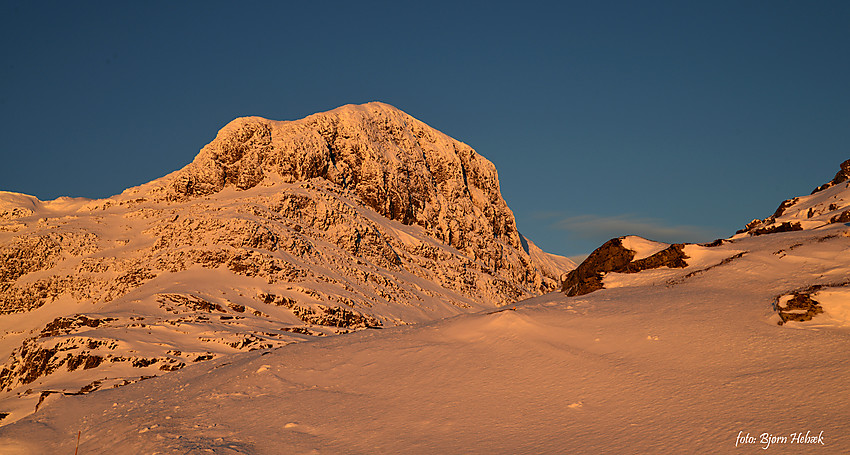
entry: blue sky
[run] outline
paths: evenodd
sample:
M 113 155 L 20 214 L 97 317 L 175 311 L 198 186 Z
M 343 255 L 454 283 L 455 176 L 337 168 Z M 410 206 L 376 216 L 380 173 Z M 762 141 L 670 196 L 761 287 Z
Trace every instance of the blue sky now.
M 768 216 L 784 198 L 805 194 L 831 177 L 850 154 L 850 1 L 577 2 L 83 2 L 3 2 L 0 8 L 0 126 L 0 188 L 50 199 L 61 195 L 106 197 L 183 167 L 231 119 L 251 114 L 286 121 L 347 104 L 377 100 L 389 103 L 471 146 L 497 165 L 504 197 L 517 216 L 519 230 L 548 251 L 570 256 L 585 254 L 612 236 L 636 234 L 663 241 L 705 241 L 728 236 L 753 218 Z

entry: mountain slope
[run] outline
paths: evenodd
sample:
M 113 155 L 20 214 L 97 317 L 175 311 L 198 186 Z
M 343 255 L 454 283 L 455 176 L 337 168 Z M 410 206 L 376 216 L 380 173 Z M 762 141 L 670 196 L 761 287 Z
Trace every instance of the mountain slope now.
M 234 352 L 274 347 L 319 336 L 423 322 L 461 313 L 499 306 L 556 289 L 558 276 L 575 264 L 526 245 L 501 194 L 494 165 L 466 146 L 387 104 L 373 103 L 345 107 L 287 123 L 253 117 L 237 119 L 225 126 L 188 166 L 164 177 L 103 200 L 62 198 L 50 202 L 15 193 L 0 193 L 0 359 L 0 412 L 11 413 L 2 423 L 21 418 L 53 395 L 85 392 L 124 384 Z
M 605 288 L 621 286 L 625 283 L 637 282 L 644 283 L 647 277 L 673 277 L 678 275 L 672 269 L 690 270 L 686 275 L 669 279 L 665 284 L 671 286 L 717 267 L 724 266 L 752 253 L 743 246 L 749 237 L 800 231 L 806 231 L 792 238 L 796 241 L 778 248 L 758 268 L 773 267 L 777 276 L 797 273 L 797 269 L 824 258 L 798 257 L 798 251 L 811 248 L 813 244 L 834 245 L 837 239 L 848 236 L 846 228 L 850 223 L 850 159 L 841 164 L 841 168 L 832 181 L 818 187 L 808 196 L 795 197 L 782 202 L 774 214 L 767 218 L 754 220 L 729 239 L 720 239 L 708 244 L 665 244 L 630 235 L 612 239 L 591 253 L 585 261 L 567 274 L 560 289 L 569 296 L 583 295 Z M 850 300 L 850 278 L 845 273 L 841 256 L 835 255 L 828 248 L 817 255 L 828 257 L 826 263 L 835 265 L 804 286 L 788 289 L 774 297 L 773 303 L 781 324 L 791 321 L 809 321 L 819 314 L 818 323 L 828 319 L 840 326 L 850 325 L 850 306 L 843 302 Z M 643 271 L 653 271 L 636 276 L 632 275 Z
M 811 195 L 791 198 L 782 202 L 773 215 L 764 219 L 755 219 L 737 234 L 756 235 L 778 232 L 809 229 L 815 229 L 833 223 L 846 223 L 850 221 L 850 185 L 847 181 L 850 176 L 850 159 L 841 164 L 841 168 L 830 182 L 817 187 Z

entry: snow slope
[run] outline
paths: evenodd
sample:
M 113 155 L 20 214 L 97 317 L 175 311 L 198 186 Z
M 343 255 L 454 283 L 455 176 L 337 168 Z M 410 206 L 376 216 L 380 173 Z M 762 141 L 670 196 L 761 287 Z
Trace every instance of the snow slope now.
M 684 268 L 650 270 L 638 273 L 630 283 L 572 298 L 558 292 L 531 299 L 499 311 L 489 310 L 416 325 L 363 332 L 219 358 L 136 384 L 81 396 L 58 397 L 40 412 L 0 429 L 0 448 L 11 453 L 71 453 L 81 432 L 80 453 L 307 453 L 846 453 L 850 448 L 850 365 L 846 349 L 850 340 L 848 326 L 828 312 L 806 321 L 781 324 L 774 307 L 777 297 L 815 285 L 850 282 L 850 227 L 837 223 L 822 229 L 749 237 L 703 250 L 699 260 Z M 824 443 L 792 443 L 795 434 L 808 433 Z M 737 438 L 749 434 L 759 442 L 747 444 Z

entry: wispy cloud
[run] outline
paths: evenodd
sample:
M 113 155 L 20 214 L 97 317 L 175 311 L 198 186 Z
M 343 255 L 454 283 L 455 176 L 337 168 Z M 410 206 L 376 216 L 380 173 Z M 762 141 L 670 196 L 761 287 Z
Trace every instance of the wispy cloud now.
M 680 242 L 697 242 L 709 240 L 721 235 L 717 229 L 698 226 L 684 225 L 672 225 L 660 219 L 641 217 L 630 214 L 611 216 L 583 215 L 564 217 L 553 222 L 552 228 L 568 232 L 580 238 L 603 241 L 612 238 L 627 235 L 637 235 L 653 240 L 671 243 Z

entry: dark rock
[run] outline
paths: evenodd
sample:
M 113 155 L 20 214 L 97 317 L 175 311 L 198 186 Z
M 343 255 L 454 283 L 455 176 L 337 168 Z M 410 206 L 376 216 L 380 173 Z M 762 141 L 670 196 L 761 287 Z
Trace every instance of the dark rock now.
M 700 246 L 705 247 L 715 247 L 720 246 L 724 243 L 724 239 L 717 239 L 709 243 L 699 244 Z
M 841 213 L 841 214 L 834 216 L 830 219 L 830 223 L 846 223 L 850 222 L 850 210 L 846 210 Z
M 794 293 L 792 298 L 788 301 L 784 307 L 778 307 L 778 314 L 781 320 L 779 324 L 783 324 L 788 321 L 799 321 L 799 322 L 811 320 L 815 315 L 824 313 L 820 303 L 813 299 L 809 293 Z M 795 312 L 791 312 L 795 310 L 805 310 L 805 313 Z
M 95 328 L 107 323 L 116 320 L 113 318 L 90 318 L 84 315 L 77 315 L 73 317 L 58 317 L 46 325 L 41 331 L 39 335 L 40 338 L 55 336 L 71 333 L 76 329 L 82 327 L 86 327 Z
M 648 257 L 634 261 L 635 252 L 624 247 L 621 238 L 615 238 L 607 242 L 593 252 L 574 270 L 570 272 L 562 283 L 562 291 L 569 296 L 583 295 L 603 288 L 603 281 L 604 274 L 609 272 L 628 273 L 635 273 L 645 270 L 662 267 L 679 268 L 688 267 L 685 259 L 689 258 L 683 252 L 684 244 L 673 244 L 663 250 Z
M 86 353 L 74 356 L 71 356 L 67 361 L 67 365 L 68 371 L 73 371 L 81 366 L 85 369 L 89 369 L 94 368 L 100 365 L 103 361 L 103 357 L 95 355 L 85 354 Z
M 814 189 L 811 194 L 813 194 L 826 189 L 830 187 L 844 182 L 850 179 L 850 160 L 846 160 L 840 164 L 840 170 L 836 174 L 834 178 L 829 182 Z
M 138 368 L 144 368 L 149 366 L 161 360 L 157 358 L 136 358 L 132 360 L 132 366 Z
M 11 365 L 4 367 L 0 373 L 0 390 L 11 390 L 11 386 L 16 380 L 23 384 L 31 383 L 41 376 L 51 373 L 60 367 L 64 361 L 56 359 L 56 355 L 58 351 L 56 348 L 42 348 L 30 340 L 26 340 L 20 349 L 20 354 Z
M 749 231 L 749 234 L 753 236 L 783 232 L 799 231 L 803 229 L 799 222 L 784 222 L 780 224 L 759 228 Z
M 672 244 L 665 249 L 646 258 L 634 261 L 628 264 L 623 271 L 617 270 L 617 272 L 624 273 L 636 273 L 641 271 L 663 267 L 674 268 L 684 268 L 688 266 L 687 262 L 684 260 L 688 258 L 683 249 L 686 244 Z
M 102 381 L 96 380 L 80 389 L 79 393 L 82 394 L 91 393 L 89 392 L 95 391 L 99 389 L 102 383 Z
M 281 331 L 306 335 L 313 336 L 325 336 L 325 333 L 317 331 L 304 327 L 285 327 L 280 329 Z
M 171 312 L 175 312 L 177 307 L 182 307 L 190 311 L 200 311 L 210 313 L 214 311 L 224 313 L 228 313 L 221 305 L 207 301 L 199 297 L 193 295 L 171 294 L 159 294 L 158 302 L 160 303 L 160 307 Z
M 604 273 L 624 268 L 631 262 L 636 253 L 622 246 L 621 238 L 616 238 L 610 240 L 592 252 L 577 268 L 570 272 L 562 283 L 562 291 L 569 296 L 583 295 L 603 288 L 602 279 Z
M 780 217 L 786 210 L 798 202 L 799 198 L 795 197 L 795 198 L 788 199 L 782 202 L 776 210 L 773 215 L 772 214 L 773 219 Z
M 161 365 L 159 369 L 162 371 L 175 371 L 185 367 L 185 363 L 183 362 L 179 362 L 177 363 L 169 363 Z
M 228 303 L 228 307 L 232 309 L 232 310 L 236 312 L 241 313 L 245 312 L 245 306 L 243 305 L 232 303 Z
M 748 223 L 743 229 L 736 231 L 736 234 L 740 234 L 751 231 L 755 229 L 760 228 L 766 224 L 770 224 L 774 222 L 774 217 L 769 217 L 763 220 L 755 219 Z

